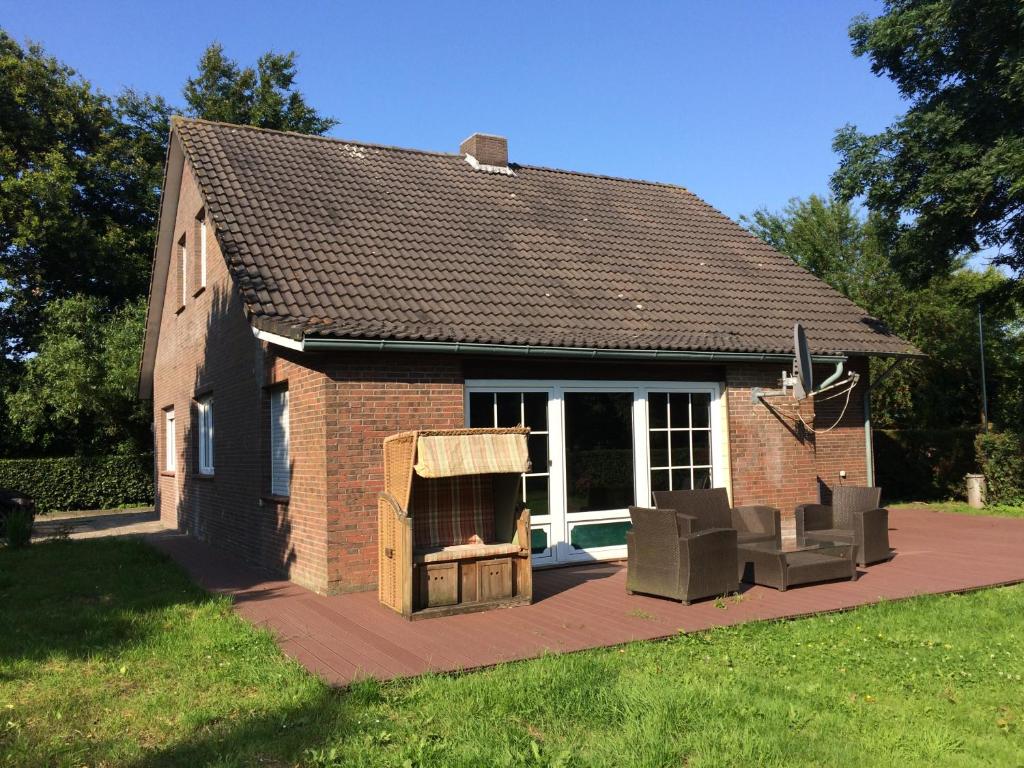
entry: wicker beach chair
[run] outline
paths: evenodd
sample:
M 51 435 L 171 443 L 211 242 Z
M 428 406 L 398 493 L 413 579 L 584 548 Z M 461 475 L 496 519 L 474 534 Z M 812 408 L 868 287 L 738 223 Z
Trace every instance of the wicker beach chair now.
M 385 489 L 378 499 L 378 593 L 380 602 L 408 618 L 420 618 L 530 603 L 532 594 L 529 510 L 520 503 L 521 474 L 529 469 L 525 428 L 404 432 L 384 440 Z

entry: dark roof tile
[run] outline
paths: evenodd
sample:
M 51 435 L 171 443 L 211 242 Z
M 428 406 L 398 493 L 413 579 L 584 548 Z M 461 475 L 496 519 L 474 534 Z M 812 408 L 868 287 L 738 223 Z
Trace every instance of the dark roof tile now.
M 514 177 L 476 171 L 459 156 L 377 146 L 193 120 L 175 119 L 175 130 L 195 171 L 221 246 L 252 316 L 286 324 L 295 335 L 606 348 L 790 353 L 793 321 L 802 321 L 815 353 L 917 354 L 910 344 L 884 331 L 876 320 L 788 258 L 769 247 L 685 189 L 671 185 L 516 165 Z

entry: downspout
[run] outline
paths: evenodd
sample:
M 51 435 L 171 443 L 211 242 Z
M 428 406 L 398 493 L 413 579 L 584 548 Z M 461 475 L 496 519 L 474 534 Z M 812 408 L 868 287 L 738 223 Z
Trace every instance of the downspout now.
M 836 363 L 836 370 L 816 389 L 823 390 L 836 381 L 843 375 L 844 369 L 844 361 L 842 359 Z
M 867 485 L 872 488 L 875 484 L 875 468 L 874 461 L 871 398 L 872 391 L 883 382 L 896 368 L 902 362 L 904 358 L 896 358 L 890 366 L 879 376 L 877 380 L 869 383 L 864 392 L 863 397 L 865 440 Z
M 866 469 L 867 487 L 875 487 L 875 475 L 872 426 L 871 421 L 871 386 L 869 385 L 865 390 L 863 398 L 865 439 L 866 461 Z

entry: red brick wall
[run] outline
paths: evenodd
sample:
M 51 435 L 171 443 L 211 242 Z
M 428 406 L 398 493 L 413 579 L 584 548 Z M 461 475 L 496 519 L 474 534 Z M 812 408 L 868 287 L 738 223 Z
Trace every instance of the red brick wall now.
M 818 501 L 820 483 L 826 496 L 839 479 L 839 470 L 847 471 L 846 483 L 866 484 L 866 459 L 863 423 L 863 390 L 867 383 L 866 360 L 856 358 L 846 367 L 862 374 L 861 381 L 851 395 L 849 405 L 839 425 L 827 432 L 822 431 L 836 423 L 846 398 L 834 398 L 816 405 L 810 399 L 798 405 L 792 398 L 768 398 L 769 406 L 751 403 L 752 388 L 778 389 L 782 365 L 730 365 L 727 369 L 727 402 L 729 422 L 733 500 L 736 505 L 767 504 L 777 507 L 790 519 L 796 504 Z M 816 369 L 817 381 L 823 381 L 834 369 L 830 367 Z M 808 430 L 795 415 L 798 411 L 815 432 Z
M 324 481 L 323 375 L 285 359 L 267 358 L 263 347 L 254 337 L 214 236 L 215 222 L 208 221 L 207 287 L 199 293 L 199 230 L 195 221 L 203 206 L 189 167 L 186 163 L 179 201 L 171 264 L 155 364 L 153 404 L 157 466 L 156 503 L 161 520 L 272 571 L 288 574 L 293 580 L 321 591 L 326 588 L 326 542 L 324 528 Z M 269 460 L 266 445 L 270 426 L 263 383 L 273 380 L 287 382 L 290 392 L 292 491 L 287 504 L 266 499 Z M 194 398 L 209 393 L 214 397 L 214 477 L 199 476 Z M 164 467 L 164 408 L 175 407 L 177 467 L 173 474 L 159 472 Z M 189 286 L 182 310 L 178 240 L 184 235 L 189 256 Z
M 464 426 L 464 407 L 461 360 L 452 356 L 341 353 L 317 359 L 313 365 L 327 376 L 325 400 L 327 438 L 326 473 L 329 480 L 326 507 L 328 590 L 338 592 L 375 588 L 376 579 L 377 495 L 383 488 L 382 444 L 385 436 L 406 430 L 460 428 Z

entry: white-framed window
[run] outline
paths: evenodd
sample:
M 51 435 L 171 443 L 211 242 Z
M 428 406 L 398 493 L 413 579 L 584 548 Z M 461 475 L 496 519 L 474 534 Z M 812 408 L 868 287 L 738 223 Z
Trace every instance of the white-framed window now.
M 200 283 L 200 288 L 205 288 L 207 284 L 207 226 L 205 213 L 200 216 L 199 227 L 200 273 L 199 277 Z
M 729 455 L 724 413 L 723 386 L 720 382 L 647 380 L 558 380 L 466 379 L 466 426 L 481 427 L 524 425 L 532 429 L 528 439 L 532 468 L 525 478 L 525 497 L 531 512 L 531 546 L 534 566 L 621 558 L 625 553 L 625 535 L 630 526 L 629 505 L 653 506 L 652 491 L 666 489 L 729 487 Z
M 290 460 L 289 455 L 289 402 L 288 390 L 282 388 L 271 390 L 270 395 L 270 403 L 271 493 L 276 496 L 289 496 L 289 491 Z
M 213 395 L 205 395 L 197 400 L 198 453 L 198 472 L 203 475 L 214 475 L 214 432 Z
M 176 447 L 175 424 L 175 412 L 173 407 L 164 410 L 164 471 L 174 472 L 176 468 Z
M 180 241 L 179 248 L 181 295 L 181 307 L 186 304 L 188 285 L 187 273 L 188 271 L 188 257 L 186 244 L 184 238 Z
M 712 487 L 713 458 L 711 420 L 711 398 L 708 392 L 652 392 L 647 393 L 650 470 L 650 486 L 652 491 L 703 489 Z

